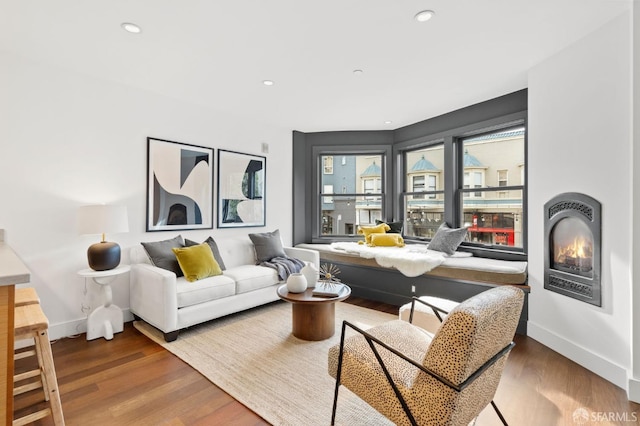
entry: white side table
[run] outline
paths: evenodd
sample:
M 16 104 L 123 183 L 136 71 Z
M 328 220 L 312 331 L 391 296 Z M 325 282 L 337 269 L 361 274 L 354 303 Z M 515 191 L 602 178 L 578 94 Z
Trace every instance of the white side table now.
M 117 276 L 127 273 L 130 269 L 130 265 L 121 265 L 116 268 L 104 271 L 95 271 L 91 269 L 84 269 L 78 272 L 78 275 L 85 278 L 92 278 L 94 282 L 101 286 L 104 302 L 103 306 L 99 306 L 90 313 L 87 320 L 87 340 L 92 340 L 103 336 L 107 340 L 111 340 L 114 333 L 122 332 L 124 323 L 122 310 L 117 306 L 112 304 L 112 290 L 110 284 Z

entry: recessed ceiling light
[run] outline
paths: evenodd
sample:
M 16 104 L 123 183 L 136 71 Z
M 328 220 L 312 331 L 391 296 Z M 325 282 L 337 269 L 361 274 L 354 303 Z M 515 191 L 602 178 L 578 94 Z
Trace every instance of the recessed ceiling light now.
M 359 75 L 363 74 L 363 70 L 359 69 L 355 69 L 354 71 L 353 69 L 353 74 L 355 75 Z
M 126 31 L 132 33 L 137 34 L 141 32 L 141 28 L 137 25 L 132 23 L 125 23 L 127 22 L 123 23 L 122 22 L 121 27 Z
M 263 80 L 263 84 L 266 86 L 273 86 L 274 84 L 275 83 L 271 80 Z
M 425 10 L 418 12 L 414 17 L 415 20 L 419 22 L 425 22 L 431 19 L 435 14 L 435 12 L 431 10 Z
M 390 120 L 388 120 L 383 123 L 387 124 L 392 124 L 392 121 Z

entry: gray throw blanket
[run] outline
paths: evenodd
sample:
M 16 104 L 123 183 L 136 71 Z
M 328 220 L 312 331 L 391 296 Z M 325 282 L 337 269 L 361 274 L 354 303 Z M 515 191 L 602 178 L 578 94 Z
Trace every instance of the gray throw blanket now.
M 269 267 L 275 269 L 278 274 L 278 278 L 282 281 L 286 281 L 290 274 L 300 272 L 305 265 L 305 263 L 299 259 L 287 257 L 274 257 L 268 261 L 264 261 L 259 264 L 262 266 Z

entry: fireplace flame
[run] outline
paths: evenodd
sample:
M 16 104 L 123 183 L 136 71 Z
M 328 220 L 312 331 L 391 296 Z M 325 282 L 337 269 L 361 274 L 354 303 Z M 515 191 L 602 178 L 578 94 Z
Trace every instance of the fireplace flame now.
M 563 246 L 555 245 L 555 262 L 561 264 L 591 266 L 591 262 L 593 255 L 593 244 L 591 240 L 583 237 L 576 237 L 573 241 L 566 245 Z

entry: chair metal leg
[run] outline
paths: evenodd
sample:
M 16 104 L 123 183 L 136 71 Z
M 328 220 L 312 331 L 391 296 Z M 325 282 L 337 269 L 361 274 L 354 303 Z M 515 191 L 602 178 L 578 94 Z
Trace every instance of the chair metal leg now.
M 492 399 L 491 404 L 492 406 L 496 412 L 501 421 L 504 426 L 508 426 L 508 425 L 505 419 L 502 414 L 493 400 Z
M 338 394 L 339 390 L 341 377 L 343 357 L 344 351 L 344 341 L 345 337 L 346 325 L 343 320 L 342 328 L 340 344 L 340 348 L 336 376 L 336 382 L 334 394 L 334 399 L 332 413 L 331 422 L 331 426 L 335 425 L 335 418 L 337 407 Z
M 340 383 L 339 385 L 339 381 L 336 380 L 336 384 L 334 396 L 333 409 L 332 408 L 331 426 L 334 426 L 337 407 L 338 394 Z

